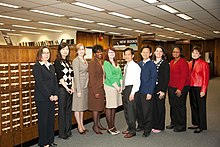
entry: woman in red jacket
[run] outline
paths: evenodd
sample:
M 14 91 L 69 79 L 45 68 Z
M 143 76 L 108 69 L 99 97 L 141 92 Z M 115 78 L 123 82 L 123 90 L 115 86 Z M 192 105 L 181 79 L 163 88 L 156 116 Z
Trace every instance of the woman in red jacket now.
M 178 46 L 175 46 L 172 53 L 173 59 L 170 63 L 170 78 L 168 86 L 168 93 L 170 105 L 170 109 L 171 125 L 166 126 L 167 129 L 175 129 L 172 131 L 177 132 L 181 132 L 186 131 L 186 98 L 188 93 L 190 82 L 189 73 L 189 69 L 187 61 L 183 58 L 182 52 L 182 48 Z
M 206 100 L 207 90 L 209 79 L 209 67 L 207 63 L 204 60 L 200 59 L 202 51 L 200 47 L 196 46 L 192 48 L 192 61 L 189 62 L 189 69 L 191 73 L 190 78 L 191 76 L 190 85 L 189 95 L 190 97 L 190 102 L 192 117 L 192 122 L 193 126 L 187 128 L 190 129 L 195 129 L 194 132 L 195 133 L 199 133 L 203 131 L 203 130 L 207 130 L 206 108 Z

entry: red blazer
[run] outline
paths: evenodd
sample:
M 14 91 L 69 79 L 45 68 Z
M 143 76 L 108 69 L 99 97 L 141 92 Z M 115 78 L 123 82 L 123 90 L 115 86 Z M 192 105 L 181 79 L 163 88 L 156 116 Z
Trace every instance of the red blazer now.
M 183 58 L 180 58 L 174 65 L 174 60 L 171 60 L 170 65 L 170 76 L 169 85 L 167 86 L 171 87 L 176 88 L 182 91 L 183 87 L 185 86 L 189 86 L 190 84 L 189 68 L 188 65 L 187 61 Z
M 190 82 L 190 86 L 201 87 L 201 92 L 205 92 L 206 93 L 208 85 L 209 79 L 209 65 L 203 60 L 199 58 L 198 60 L 195 60 L 194 66 L 192 70 L 192 61 L 189 62 L 189 67 L 191 78 Z

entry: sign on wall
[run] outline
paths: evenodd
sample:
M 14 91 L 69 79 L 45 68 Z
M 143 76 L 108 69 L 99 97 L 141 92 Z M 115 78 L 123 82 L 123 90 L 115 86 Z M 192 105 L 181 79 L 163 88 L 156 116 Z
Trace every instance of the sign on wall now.
M 7 35 L 7 32 L 3 31 L 1 31 L 1 33 L 7 45 L 9 45 L 13 46 L 10 36 Z

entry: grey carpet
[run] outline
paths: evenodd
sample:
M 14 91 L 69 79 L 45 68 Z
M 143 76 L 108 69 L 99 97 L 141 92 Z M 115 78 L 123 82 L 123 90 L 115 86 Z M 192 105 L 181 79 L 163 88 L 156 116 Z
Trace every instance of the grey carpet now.
M 105 131 L 103 131 L 103 135 L 96 135 L 92 130 L 92 123 L 87 124 L 86 127 L 90 131 L 85 135 L 80 135 L 75 128 L 72 130 L 73 136 L 68 140 L 59 139 L 56 135 L 55 139 L 55 143 L 57 143 L 59 147 L 125 147 L 132 147 L 136 146 L 141 147 L 220 147 L 220 119 L 219 115 L 220 111 L 220 77 L 210 80 L 208 92 L 207 103 L 208 130 L 204 131 L 199 134 L 194 134 L 192 130 L 187 130 L 186 132 L 176 133 L 171 130 L 166 130 L 161 133 L 156 134 L 152 133 L 150 137 L 146 138 L 142 138 L 142 132 L 138 133 L 137 132 L 137 136 L 129 139 L 125 139 L 122 134 L 116 135 L 117 136 L 112 136 Z M 123 111 L 116 113 L 116 126 L 120 131 L 124 131 L 127 127 L 125 122 L 124 115 Z M 189 98 L 187 98 L 187 123 L 189 127 L 191 124 L 191 119 L 189 103 Z M 169 110 L 169 106 L 168 99 L 166 99 L 166 124 L 170 124 Z M 105 117 L 101 121 L 104 126 L 106 126 Z M 36 147 L 37 145 L 32 146 Z

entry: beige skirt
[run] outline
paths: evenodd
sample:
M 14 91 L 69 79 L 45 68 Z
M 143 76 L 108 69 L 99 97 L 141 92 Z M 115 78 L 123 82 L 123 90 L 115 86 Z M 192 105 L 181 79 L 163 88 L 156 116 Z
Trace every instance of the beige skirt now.
M 109 85 L 104 84 L 104 87 L 106 99 L 106 108 L 117 108 L 117 107 L 122 105 L 122 98 L 121 93 L 120 95 L 114 87 L 107 86 Z

